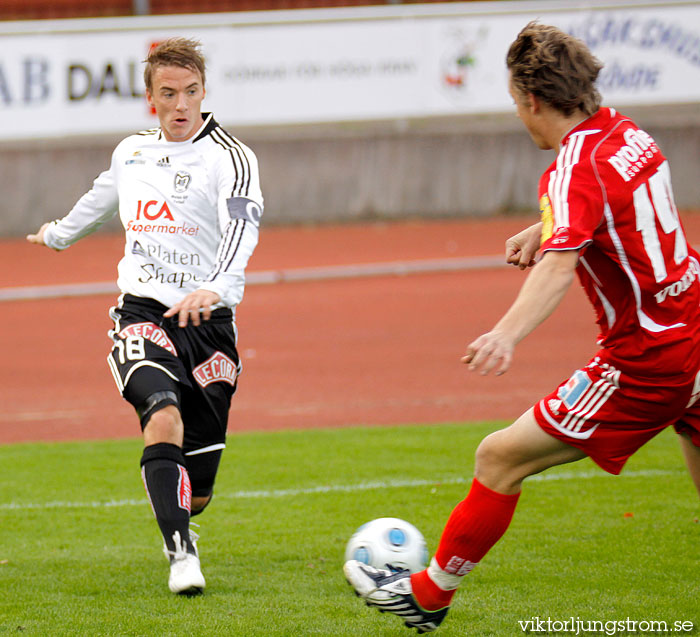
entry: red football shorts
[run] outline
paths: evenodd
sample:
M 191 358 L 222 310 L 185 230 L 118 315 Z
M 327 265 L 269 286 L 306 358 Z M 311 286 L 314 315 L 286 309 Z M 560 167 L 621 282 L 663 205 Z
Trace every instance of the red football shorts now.
M 696 446 L 700 447 L 700 374 L 677 377 L 637 377 L 621 372 L 602 360 L 603 354 L 597 356 L 585 367 L 578 370 L 554 391 L 535 405 L 534 414 L 537 422 L 544 431 L 556 438 L 583 451 L 604 470 L 614 474 L 619 474 L 627 459 L 644 444 L 668 426 L 674 426 L 677 432 L 689 435 Z

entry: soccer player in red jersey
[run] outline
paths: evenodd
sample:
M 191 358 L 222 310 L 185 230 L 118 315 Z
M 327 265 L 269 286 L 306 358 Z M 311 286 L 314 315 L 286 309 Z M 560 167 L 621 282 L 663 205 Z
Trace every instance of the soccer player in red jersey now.
M 595 310 L 600 333 L 598 354 L 507 428 L 487 436 L 477 448 L 474 480 L 466 499 L 457 505 L 448 520 L 435 555 L 427 569 L 417 574 L 384 572 L 352 560 L 345 565 L 345 576 L 368 604 L 403 617 L 407 625 L 425 633 L 434 629 L 444 620 L 453 595 L 462 580 L 504 534 L 510 524 L 525 477 L 588 456 L 603 469 L 617 475 L 633 452 L 669 425 L 676 429 L 694 485 L 700 490 L 700 256 L 689 246 L 673 199 L 669 165 L 654 140 L 632 121 L 610 108 L 601 107 L 595 81 L 602 66 L 582 42 L 556 28 L 532 22 L 522 30 L 508 51 L 509 89 L 518 114 L 536 145 L 543 150 L 556 149 L 557 157 L 539 181 L 540 221 L 506 241 L 506 260 L 522 269 L 533 267 L 513 304 L 492 330 L 471 342 L 462 360 L 473 372 L 504 374 L 509 368 L 516 345 L 553 312 L 577 275 Z

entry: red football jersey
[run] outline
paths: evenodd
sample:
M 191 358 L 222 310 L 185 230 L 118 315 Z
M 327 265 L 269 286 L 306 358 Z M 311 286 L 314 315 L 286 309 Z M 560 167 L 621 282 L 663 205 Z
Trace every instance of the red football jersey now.
M 574 128 L 564 138 L 557 158 L 542 176 L 539 186 L 540 208 L 543 224 L 542 251 L 580 249 L 577 274 L 596 312 L 600 333 L 599 343 L 620 369 L 646 367 L 645 375 L 682 374 L 697 371 L 700 357 L 700 257 L 688 244 L 673 198 L 669 164 L 652 138 L 629 119 L 608 108 L 601 108 L 598 112 Z

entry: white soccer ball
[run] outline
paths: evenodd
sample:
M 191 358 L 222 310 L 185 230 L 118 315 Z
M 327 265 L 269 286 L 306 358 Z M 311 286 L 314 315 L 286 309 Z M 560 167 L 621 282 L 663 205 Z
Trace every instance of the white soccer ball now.
M 413 573 L 424 569 L 428 559 L 428 553 L 425 539 L 419 530 L 411 524 L 401 519 L 395 518 L 379 518 L 362 525 L 352 536 L 347 544 L 345 552 L 345 561 L 356 560 L 375 567 L 390 570 L 407 569 Z

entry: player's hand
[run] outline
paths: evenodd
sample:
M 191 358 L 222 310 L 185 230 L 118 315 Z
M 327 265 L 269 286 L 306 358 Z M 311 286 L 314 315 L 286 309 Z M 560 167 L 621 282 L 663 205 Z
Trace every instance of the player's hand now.
M 44 239 L 44 234 L 46 229 L 49 225 L 49 223 L 44 223 L 37 232 L 36 234 L 28 234 L 26 237 L 27 241 L 33 244 L 46 245 Z
M 190 293 L 179 302 L 166 311 L 163 316 L 167 318 L 178 315 L 178 323 L 179 327 L 186 327 L 190 319 L 195 326 L 201 325 L 201 320 L 208 320 L 211 318 L 212 306 L 219 302 L 222 298 L 217 293 L 207 290 L 200 289 Z
M 515 265 L 522 270 L 534 266 L 536 262 L 535 257 L 540 246 L 541 228 L 541 222 L 529 227 L 517 234 L 511 237 L 506 241 L 505 250 L 506 262 Z
M 483 376 L 495 369 L 496 375 L 502 375 L 508 370 L 512 361 L 515 345 L 515 341 L 502 332 L 491 331 L 479 337 L 468 346 L 465 356 L 461 357 L 461 362 L 468 365 L 470 371 L 479 371 Z

